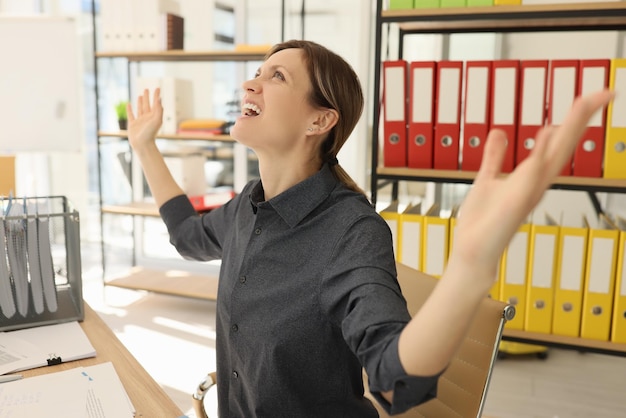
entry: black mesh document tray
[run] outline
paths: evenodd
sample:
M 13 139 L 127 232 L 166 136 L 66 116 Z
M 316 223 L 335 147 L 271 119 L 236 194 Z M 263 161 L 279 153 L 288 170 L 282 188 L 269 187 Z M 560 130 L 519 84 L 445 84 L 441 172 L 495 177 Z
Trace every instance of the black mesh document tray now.
M 64 196 L 0 198 L 0 331 L 4 331 L 30 327 L 84 319 L 82 288 L 79 219 L 79 215 Z

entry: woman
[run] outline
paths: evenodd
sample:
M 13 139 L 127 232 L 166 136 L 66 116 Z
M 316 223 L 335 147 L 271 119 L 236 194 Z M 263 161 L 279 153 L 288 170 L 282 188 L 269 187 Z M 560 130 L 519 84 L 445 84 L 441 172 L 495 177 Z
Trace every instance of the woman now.
M 183 257 L 201 260 L 222 259 L 217 306 L 217 341 L 218 405 L 221 417 L 377 417 L 375 409 L 363 396 L 362 367 L 366 368 L 372 392 L 390 413 L 397 413 L 434 396 L 437 380 L 458 347 L 478 305 L 490 290 L 499 257 L 521 222 L 538 201 L 571 154 L 591 115 L 611 100 L 612 94 L 605 90 L 576 101 L 565 123 L 558 130 L 546 129 L 538 135 L 537 145 L 530 157 L 505 179 L 498 176 L 507 143 L 502 131 L 491 131 L 480 171 L 464 203 L 457 224 L 457 240 L 441 281 L 419 313 L 411 320 L 397 282 L 390 230 L 362 193 L 341 168 L 336 156 L 362 114 L 363 98 L 357 75 L 343 59 L 316 43 L 292 40 L 273 47 L 253 79 L 245 82 L 242 113 L 231 130 L 232 137 L 254 150 L 259 160 L 260 180 L 251 181 L 235 199 L 218 209 L 199 217 L 171 176 L 154 142 L 163 113 L 157 89 L 151 102 L 147 91 L 138 99 L 136 116 L 129 105 L 129 140 L 139 160 L 174 245 Z

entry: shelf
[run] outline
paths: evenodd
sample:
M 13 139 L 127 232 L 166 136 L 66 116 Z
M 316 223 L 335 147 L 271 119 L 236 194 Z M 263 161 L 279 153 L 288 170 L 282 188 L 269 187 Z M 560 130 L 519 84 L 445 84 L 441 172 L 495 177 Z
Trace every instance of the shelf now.
M 125 58 L 132 62 L 145 62 L 149 61 L 168 62 L 186 62 L 216 61 L 231 62 L 236 61 L 240 62 L 249 61 L 262 61 L 267 51 L 258 52 L 242 51 L 199 51 L 169 50 L 171 51 L 147 52 L 98 52 L 95 54 L 97 58 Z
M 515 330 L 505 328 L 503 335 L 503 340 L 534 344 L 537 344 L 562 348 L 593 352 L 604 354 L 616 355 L 626 357 L 626 344 L 572 337 Z
M 187 135 L 171 134 L 167 135 L 163 134 L 159 134 L 156 138 L 161 139 L 184 140 L 195 141 L 206 141 L 229 142 L 236 142 L 231 136 L 227 135 L 203 135 L 199 134 L 193 135 L 185 134 Z M 99 131 L 98 134 L 101 137 L 106 137 L 127 138 L 128 134 L 124 129 L 120 131 Z
M 622 2 L 605 2 L 599 3 L 520 5 L 425 9 L 395 10 L 381 11 L 381 22 L 401 22 L 399 26 L 400 30 L 409 33 L 497 32 L 526 32 L 545 31 L 618 30 L 626 28 L 626 4 Z
M 218 277 L 214 276 L 203 276 L 191 274 L 185 271 L 171 270 L 163 271 L 146 269 L 141 267 L 133 267 L 128 274 L 117 278 L 107 280 L 104 285 L 136 290 L 143 290 L 158 293 L 192 298 L 215 301 L 217 299 Z
M 104 213 L 122 215 L 147 216 L 152 217 L 161 217 L 157 206 L 155 203 L 143 202 L 134 202 L 129 204 L 121 205 L 102 205 L 102 212 Z
M 116 215 L 125 215 L 151 217 L 160 217 L 160 213 L 156 203 L 150 202 L 132 202 L 127 204 L 109 205 L 102 205 L 102 213 Z M 225 203 L 226 199 L 220 193 L 216 193 L 213 197 L 213 199 L 210 199 L 211 195 L 207 195 L 213 204 Z M 202 210 L 198 209 L 198 213 L 206 213 L 209 209 Z M 228 200 L 233 197 L 229 195 Z
M 457 170 L 414 169 L 402 167 L 378 167 L 377 172 L 378 179 L 399 180 L 404 180 L 428 182 L 463 183 L 469 184 L 473 182 L 476 172 Z M 592 191 L 603 192 L 617 192 L 622 193 L 626 191 L 626 179 L 613 179 L 566 176 L 557 178 L 551 187 L 555 189 Z

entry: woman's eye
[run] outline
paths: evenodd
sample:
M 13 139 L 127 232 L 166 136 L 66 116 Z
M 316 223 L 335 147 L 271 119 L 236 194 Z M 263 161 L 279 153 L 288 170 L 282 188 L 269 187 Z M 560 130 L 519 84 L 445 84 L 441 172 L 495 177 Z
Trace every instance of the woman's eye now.
M 280 71 L 276 71 L 274 74 L 274 77 L 280 78 L 279 79 L 284 81 L 285 79 L 283 75 Z

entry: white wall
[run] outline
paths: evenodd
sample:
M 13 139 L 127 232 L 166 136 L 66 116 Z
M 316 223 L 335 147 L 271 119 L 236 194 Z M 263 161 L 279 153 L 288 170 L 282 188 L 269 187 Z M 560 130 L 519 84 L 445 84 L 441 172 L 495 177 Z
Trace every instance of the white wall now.
M 88 198 L 87 194 L 88 184 L 87 158 L 84 149 L 76 152 L 22 153 L 16 153 L 16 196 L 27 196 L 64 195 L 71 201 L 81 214 L 87 212 Z M 44 2 L 20 0 L 3 0 L 0 4 L 0 13 L 10 15 L 37 15 L 60 16 L 68 15 L 77 17 L 77 36 L 80 50 L 82 53 L 85 40 L 89 39 L 91 25 L 79 16 L 79 0 L 70 1 L 48 0 Z M 81 102 L 79 106 L 79 119 L 75 122 L 80 125 L 82 134 L 80 140 L 84 144 L 86 140 L 85 119 L 83 108 L 84 95 L 83 78 L 76 80 L 79 87 L 79 93 Z M 41 132 L 42 140 L 45 140 L 45 132 Z M 45 70 L 45 64 L 42 64 L 42 74 Z M 26 95 L 27 86 L 23 87 Z M 82 57 L 78 60 L 82 62 Z

